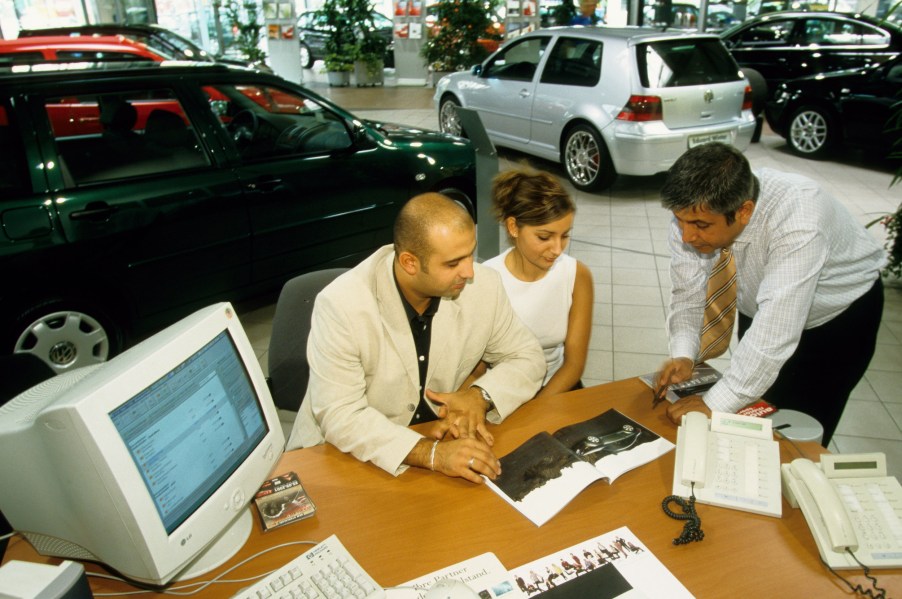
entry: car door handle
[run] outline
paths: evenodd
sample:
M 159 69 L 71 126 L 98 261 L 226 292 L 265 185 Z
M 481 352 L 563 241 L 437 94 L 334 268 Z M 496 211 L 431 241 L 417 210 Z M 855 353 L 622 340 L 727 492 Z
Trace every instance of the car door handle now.
M 519 93 L 520 97 L 525 98 L 529 97 L 531 95 L 528 89 L 522 89 Z
M 80 220 L 103 221 L 108 220 L 117 209 L 103 202 L 90 202 L 83 210 L 75 211 L 70 214 L 70 219 L 76 221 Z
M 271 178 L 261 178 L 254 182 L 247 184 L 247 188 L 252 191 L 255 191 L 263 193 L 271 193 L 281 188 L 283 184 L 283 179 L 276 177 Z

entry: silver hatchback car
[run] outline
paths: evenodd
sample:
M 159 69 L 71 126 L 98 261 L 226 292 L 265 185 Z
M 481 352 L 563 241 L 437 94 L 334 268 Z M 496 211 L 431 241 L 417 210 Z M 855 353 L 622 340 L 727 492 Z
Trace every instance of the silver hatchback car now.
M 571 183 L 581 190 L 601 190 L 610 186 L 618 174 L 646 176 L 667 170 L 688 147 L 717 140 L 746 150 L 755 131 L 751 87 L 735 62 L 716 35 L 626 27 L 557 27 L 534 31 L 509 42 L 471 71 L 451 74 L 439 80 L 434 97 L 442 131 L 466 137 L 455 107 L 462 106 L 477 111 L 492 143 L 563 164 Z

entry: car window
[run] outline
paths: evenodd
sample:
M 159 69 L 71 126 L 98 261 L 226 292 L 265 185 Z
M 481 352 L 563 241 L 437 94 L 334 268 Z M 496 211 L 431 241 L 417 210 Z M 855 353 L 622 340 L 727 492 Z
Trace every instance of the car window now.
M 220 84 L 205 87 L 203 91 L 209 100 L 210 107 L 234 143 L 240 156 L 247 160 L 265 159 L 277 156 L 321 154 L 349 148 L 352 144 L 352 139 L 343 118 L 318 101 L 291 91 L 269 86 Z
M 804 24 L 804 45 L 815 44 L 827 46 L 836 45 L 884 45 L 889 43 L 890 37 L 888 33 L 862 23 L 832 19 L 808 18 Z
M 0 103 L 0 152 L 4 158 L 0 162 L 0 199 L 7 197 L 14 197 L 30 191 L 29 176 L 25 151 L 19 131 L 14 119 L 9 118 L 12 113 L 8 99 L 2 99 Z
M 602 44 L 598 41 L 575 38 L 561 37 L 556 42 L 552 49 L 541 77 L 541 82 L 545 83 L 592 87 L 598 83 L 600 76 Z
M 788 20 L 777 20 L 763 23 L 750 27 L 739 34 L 733 42 L 739 47 L 757 47 L 786 46 L 790 43 L 795 22 Z
M 159 90 L 58 96 L 47 98 L 43 105 L 50 122 L 66 184 L 77 186 L 95 182 L 165 173 L 209 165 L 209 161 L 180 103 L 172 90 Z
M 56 60 L 62 62 L 89 62 L 98 61 L 109 62 L 113 61 L 124 62 L 155 62 L 152 58 L 130 53 L 111 51 L 93 51 L 71 50 L 56 50 Z
M 484 70 L 484 77 L 493 78 L 508 80 L 531 81 L 549 41 L 548 37 L 532 37 L 509 46 L 500 52 L 489 62 Z
M 637 62 L 642 86 L 651 88 L 688 86 L 718 83 L 740 80 L 740 76 L 734 62 L 720 41 L 715 39 L 697 39 L 693 40 L 673 40 L 639 44 L 637 48 Z
M 34 51 L 29 52 L 20 52 L 5 54 L 0 54 L 0 66 L 7 66 L 23 64 L 34 64 L 46 62 L 42 52 Z

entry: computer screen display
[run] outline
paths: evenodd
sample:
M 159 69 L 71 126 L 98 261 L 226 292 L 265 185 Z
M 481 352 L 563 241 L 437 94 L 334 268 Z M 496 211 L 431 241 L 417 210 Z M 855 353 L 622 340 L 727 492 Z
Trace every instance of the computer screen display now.
M 263 438 L 267 431 L 265 419 L 231 337 L 225 330 L 193 355 L 143 391 L 110 413 L 111 417 L 141 474 L 167 532 L 171 533 L 229 477 Z

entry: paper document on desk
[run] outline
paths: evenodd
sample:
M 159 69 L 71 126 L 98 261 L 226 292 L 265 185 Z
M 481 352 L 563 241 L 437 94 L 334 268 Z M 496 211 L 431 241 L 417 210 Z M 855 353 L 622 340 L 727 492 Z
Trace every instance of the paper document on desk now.
M 422 599 L 430 588 L 436 581 L 447 578 L 459 580 L 465 583 L 483 599 L 524 599 L 528 596 L 516 586 L 507 570 L 493 553 L 486 553 L 481 555 L 433 572 L 398 586 L 407 588 L 412 587 L 418 591 L 417 599 Z
M 621 475 L 656 459 L 674 448 L 672 443 L 616 410 L 609 409 L 596 417 L 564 427 L 552 434 L 545 432 L 533 436 L 513 451 L 501 458 L 502 474 L 493 481 L 486 478 L 487 486 L 538 526 L 543 525 L 583 490 L 596 481 L 604 479 L 612 483 Z
M 518 586 L 529 598 L 544 594 L 555 599 L 566 599 L 661 598 L 674 599 L 694 597 L 653 554 L 635 536 L 628 527 L 622 527 L 513 569 L 509 572 Z

